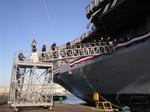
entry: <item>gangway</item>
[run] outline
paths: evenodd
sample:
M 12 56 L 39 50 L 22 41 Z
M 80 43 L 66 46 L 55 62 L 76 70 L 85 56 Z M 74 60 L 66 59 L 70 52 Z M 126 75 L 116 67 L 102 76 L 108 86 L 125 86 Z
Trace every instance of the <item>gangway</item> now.
M 40 61 L 43 61 L 48 62 L 62 60 L 66 59 L 70 59 L 79 58 L 85 56 L 94 56 L 103 54 L 107 54 L 113 52 L 114 50 L 114 46 L 112 42 L 107 43 L 105 42 L 101 42 L 97 43 L 93 43 L 83 44 L 79 44 L 78 47 L 74 47 L 70 46 L 67 48 L 62 49 L 58 49 L 54 51 L 50 51 L 39 53 L 41 54 L 40 57 Z
M 10 89 L 10 94 L 9 103 L 12 108 L 14 108 L 14 111 L 18 111 L 20 109 L 18 108 L 27 107 L 32 107 L 41 106 L 49 108 L 51 110 L 52 110 L 53 104 L 53 96 L 52 92 L 53 80 L 53 65 L 54 64 L 50 63 L 35 61 L 36 58 L 32 58 L 32 61 L 31 59 L 27 60 L 15 60 L 13 66 L 11 82 Z M 33 53 L 33 55 L 35 54 L 37 53 Z
M 52 88 L 53 84 L 53 69 L 55 64 L 60 61 L 66 59 L 72 59 L 81 57 L 86 56 L 95 56 L 97 55 L 111 53 L 114 49 L 113 44 L 111 43 L 103 43 L 99 42 L 101 43 L 80 44 L 76 47 L 70 46 L 65 47 L 67 48 L 63 48 L 52 51 L 53 50 L 46 52 L 32 52 L 29 59 L 21 60 L 15 60 L 13 64 L 12 75 L 10 87 L 10 94 L 9 103 L 14 109 L 16 112 L 19 108 L 23 107 L 36 106 L 40 106 L 49 107 L 51 111 L 53 104 L 53 96 L 51 88 Z

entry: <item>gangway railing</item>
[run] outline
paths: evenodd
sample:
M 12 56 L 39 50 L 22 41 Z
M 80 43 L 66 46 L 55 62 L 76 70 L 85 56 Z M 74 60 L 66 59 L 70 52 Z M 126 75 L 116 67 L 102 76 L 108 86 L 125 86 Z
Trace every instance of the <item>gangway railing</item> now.
M 68 46 L 68 48 L 62 49 L 58 49 L 54 51 L 50 51 L 38 53 L 40 54 L 40 61 L 45 61 L 47 62 L 61 60 L 66 59 L 70 59 L 77 58 L 85 56 L 94 56 L 102 54 L 106 54 L 110 53 L 114 51 L 114 47 L 112 43 L 107 44 L 105 43 L 101 44 L 103 43 L 99 44 L 97 43 L 94 43 L 90 44 L 81 44 L 77 45 L 77 47 Z

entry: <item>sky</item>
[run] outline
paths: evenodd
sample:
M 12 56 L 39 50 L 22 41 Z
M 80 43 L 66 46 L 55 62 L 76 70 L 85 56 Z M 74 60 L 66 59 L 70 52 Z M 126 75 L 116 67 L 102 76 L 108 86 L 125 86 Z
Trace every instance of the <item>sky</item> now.
M 15 52 L 21 50 L 25 51 L 26 52 L 31 52 L 31 42 L 34 38 L 37 42 L 37 47 L 40 48 L 44 44 L 46 44 L 48 48 L 49 47 L 50 47 L 53 42 L 56 42 L 58 46 L 59 45 L 66 43 L 68 41 L 74 40 L 76 38 L 80 37 L 80 35 L 87 31 L 87 27 L 88 21 L 85 15 L 85 7 L 89 4 L 91 0 L 0 0 L 0 87 L 9 87 L 11 76 L 13 60 L 15 56 Z

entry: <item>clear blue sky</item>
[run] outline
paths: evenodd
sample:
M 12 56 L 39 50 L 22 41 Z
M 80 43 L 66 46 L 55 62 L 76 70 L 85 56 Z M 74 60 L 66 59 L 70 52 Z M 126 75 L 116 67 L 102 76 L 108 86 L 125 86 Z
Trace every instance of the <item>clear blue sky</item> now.
M 41 47 L 43 43 L 49 46 L 55 41 L 58 44 L 60 45 L 74 39 L 78 37 L 83 33 L 87 31 L 86 26 L 88 22 L 88 21 L 85 16 L 85 7 L 89 4 L 91 0 L 0 0 L 0 86 L 9 86 L 12 68 L 12 64 L 13 58 L 14 53 L 19 50 L 27 51 L 31 51 L 31 43 L 32 39 L 36 39 L 37 43 L 37 47 Z

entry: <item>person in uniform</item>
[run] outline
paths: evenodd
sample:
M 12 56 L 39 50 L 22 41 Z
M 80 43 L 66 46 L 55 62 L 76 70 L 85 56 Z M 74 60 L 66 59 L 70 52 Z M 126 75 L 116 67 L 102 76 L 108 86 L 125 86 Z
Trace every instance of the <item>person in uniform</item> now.
M 67 42 L 66 47 L 68 49 L 72 48 L 70 46 L 70 42 Z
M 25 57 L 21 51 L 18 55 L 18 59 L 21 61 L 24 61 Z
M 55 42 L 51 45 L 51 49 L 54 51 L 56 48 L 56 43 Z
M 44 57 L 44 52 L 46 52 L 46 46 L 47 45 L 43 44 L 42 49 L 42 57 Z
M 31 46 L 32 48 L 32 52 L 36 52 L 37 51 L 36 47 L 36 43 L 35 38 L 32 42 Z

